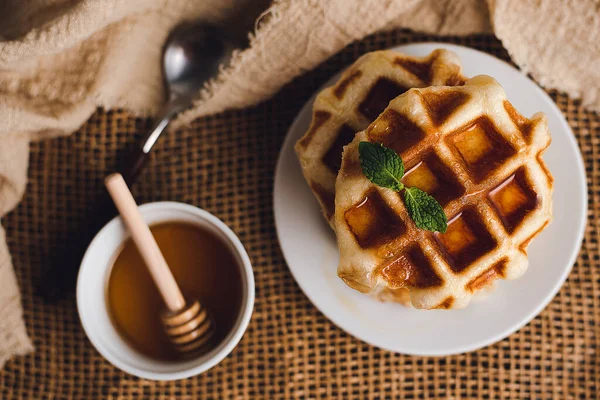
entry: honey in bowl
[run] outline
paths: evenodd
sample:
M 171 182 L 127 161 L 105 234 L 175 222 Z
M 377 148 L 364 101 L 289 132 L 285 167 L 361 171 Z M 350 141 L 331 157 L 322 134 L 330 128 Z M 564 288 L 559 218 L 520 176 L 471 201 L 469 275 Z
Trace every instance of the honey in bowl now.
M 184 296 L 188 299 L 198 299 L 210 312 L 214 320 L 216 331 L 213 347 L 217 346 L 233 328 L 241 311 L 243 294 L 242 278 L 239 264 L 228 245 L 208 229 L 183 222 L 168 222 L 152 226 L 151 230 Z M 128 239 L 117 256 L 110 272 L 107 288 L 107 298 L 109 314 L 118 333 L 136 350 L 150 357 L 164 361 L 174 361 L 184 358 L 173 347 L 164 329 L 161 316 L 165 309 L 165 305 L 139 253 L 132 240 Z

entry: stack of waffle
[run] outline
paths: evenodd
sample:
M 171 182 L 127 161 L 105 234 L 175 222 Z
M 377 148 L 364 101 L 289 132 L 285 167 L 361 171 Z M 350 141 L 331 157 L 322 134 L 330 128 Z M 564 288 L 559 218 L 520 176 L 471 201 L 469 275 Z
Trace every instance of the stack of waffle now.
M 335 85 L 322 91 L 314 101 L 312 125 L 295 146 L 304 175 L 321 206 L 325 218 L 336 233 L 340 252 L 339 277 L 352 288 L 379 298 L 425 309 L 465 307 L 476 292 L 491 285 L 498 278 L 514 279 L 522 275 L 528 266 L 527 245 L 551 220 L 552 178 L 541 157 L 550 142 L 545 115 L 536 113 L 530 120 L 518 113 L 507 99 L 503 89 L 492 77 L 480 76 L 469 79 L 463 77 L 457 56 L 446 50 L 437 50 L 424 58 L 417 58 L 390 51 L 383 51 L 366 54 L 345 71 Z M 361 168 L 358 148 L 360 142 L 375 142 L 391 148 L 402 158 L 407 172 L 402 179 L 403 184 L 426 191 L 441 205 L 448 219 L 447 231 L 443 233 L 419 229 L 410 217 L 399 193 L 376 185 L 365 176 Z

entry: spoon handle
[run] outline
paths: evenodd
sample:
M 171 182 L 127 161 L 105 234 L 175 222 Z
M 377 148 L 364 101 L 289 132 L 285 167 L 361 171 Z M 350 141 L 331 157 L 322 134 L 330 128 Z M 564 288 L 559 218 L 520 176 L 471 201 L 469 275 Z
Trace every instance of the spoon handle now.
M 145 222 L 131 193 L 122 175 L 115 173 L 108 176 L 104 182 L 124 222 L 131 234 L 133 240 L 166 304 L 167 308 L 173 312 L 177 312 L 185 307 L 185 300 L 160 249 L 153 236 L 148 226 Z
M 114 172 L 122 173 L 125 182 L 130 186 L 135 183 L 150 157 L 150 153 L 153 147 L 166 129 L 169 123 L 175 114 L 173 112 L 167 105 L 161 113 L 162 116 L 155 122 L 153 128 L 143 137 L 141 141 L 134 146 L 126 155 L 123 167 Z

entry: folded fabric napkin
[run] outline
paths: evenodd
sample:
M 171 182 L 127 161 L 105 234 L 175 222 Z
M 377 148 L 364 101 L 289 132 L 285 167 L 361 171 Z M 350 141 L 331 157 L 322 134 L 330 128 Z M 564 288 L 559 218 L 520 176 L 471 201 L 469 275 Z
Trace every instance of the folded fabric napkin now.
M 29 141 L 72 133 L 98 108 L 126 108 L 137 115 L 153 115 L 164 101 L 164 95 L 160 67 L 161 48 L 169 32 L 183 20 L 202 19 L 220 24 L 240 17 L 242 7 L 258 7 L 250 0 L 9 0 L 4 2 L 0 18 L 0 217 L 12 209 L 22 196 L 26 183 Z M 521 69 L 547 88 L 555 88 L 582 99 L 584 106 L 600 111 L 600 15 L 595 0 L 531 1 L 509 0 L 289 0 L 276 2 L 260 16 L 247 49 L 236 52 L 231 65 L 213 82 L 200 92 L 192 108 L 182 114 L 173 126 L 181 126 L 200 116 L 232 108 L 246 107 L 267 98 L 296 76 L 316 66 L 351 42 L 379 30 L 401 27 L 444 35 L 464 35 L 474 33 L 494 33 L 502 42 Z M 12 355 L 25 353 L 33 349 L 23 322 L 19 292 L 3 232 L 0 226 L 0 368 Z

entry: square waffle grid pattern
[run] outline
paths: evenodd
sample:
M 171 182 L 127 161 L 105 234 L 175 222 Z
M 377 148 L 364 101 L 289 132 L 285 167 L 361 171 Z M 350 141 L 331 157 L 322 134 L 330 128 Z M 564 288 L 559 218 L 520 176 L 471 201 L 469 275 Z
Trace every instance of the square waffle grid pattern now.
M 581 252 L 567 282 L 546 309 L 528 325 L 506 339 L 476 352 L 441 358 L 414 357 L 380 350 L 348 335 L 326 319 L 300 291 L 287 268 L 277 243 L 271 206 L 273 170 L 284 133 L 303 104 L 328 78 L 364 53 L 406 43 L 440 40 L 470 46 L 509 60 L 499 41 L 487 36 L 440 38 L 398 30 L 379 34 L 353 44 L 315 70 L 294 81 L 271 100 L 248 110 L 229 112 L 195 121 L 189 128 L 164 136 L 134 193 L 141 201 L 176 200 L 198 205 L 219 216 L 241 237 L 252 259 L 257 285 L 256 305 L 248 331 L 232 354 L 206 374 L 178 382 L 153 382 L 129 376 L 104 361 L 87 340 L 79 324 L 73 295 L 57 305 L 48 305 L 33 290 L 53 245 L 66 250 L 67 231 L 73 222 L 81 222 L 84 211 L 98 193 L 105 172 L 114 167 L 118 151 L 134 141 L 150 128 L 150 121 L 122 112 L 98 112 L 73 136 L 32 144 L 27 194 L 16 209 L 2 219 L 22 293 L 25 323 L 37 349 L 33 354 L 10 361 L 0 372 L 0 399 L 191 399 L 275 399 L 342 398 L 350 400 L 401 399 L 596 399 L 600 388 L 600 249 L 600 115 L 583 110 L 579 102 L 555 92 L 551 93 L 576 135 L 584 157 L 589 187 L 589 219 Z
M 375 290 L 377 285 L 385 285 L 392 289 L 409 286 L 412 303 L 417 308 L 457 308 L 466 306 L 476 290 L 500 277 L 512 279 L 521 275 L 527 268 L 526 246 L 546 226 L 550 217 L 552 180 L 540 155 L 550 143 L 545 117 L 537 114 L 530 120 L 519 115 L 506 99 L 503 88 L 491 77 L 480 76 L 468 81 L 465 86 L 415 89 L 392 101 L 386 110 L 346 148 L 336 186 L 336 228 L 341 258 L 338 273 L 349 285 L 363 291 Z M 415 165 L 406 175 L 405 184 L 414 179 L 415 186 L 427 191 L 445 204 L 444 211 L 450 219 L 445 235 L 416 228 L 399 194 L 371 183 L 363 174 L 358 163 L 358 144 L 362 141 L 375 141 L 395 149 L 409 167 Z M 411 252 L 423 254 L 419 263 L 406 254 Z M 486 110 L 496 110 L 491 117 Z M 444 178 L 438 175 L 446 169 Z
M 437 50 L 425 57 L 412 57 L 392 51 L 382 51 L 366 54 L 346 70 L 334 85 L 323 90 L 315 99 L 311 124 L 306 133 L 298 142 L 296 148 L 304 176 L 320 204 L 325 217 L 333 227 L 335 180 L 340 167 L 343 147 L 351 142 L 356 132 L 363 130 L 385 109 L 389 101 L 413 87 L 424 87 L 432 85 L 456 85 L 464 83 L 465 79 L 461 74 L 461 66 L 457 56 L 447 50 Z

